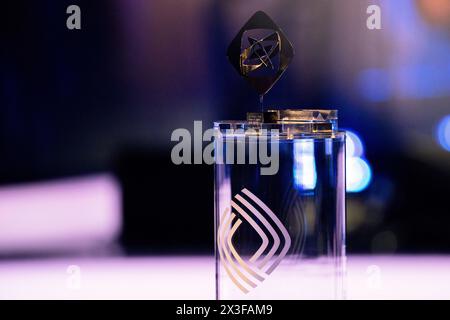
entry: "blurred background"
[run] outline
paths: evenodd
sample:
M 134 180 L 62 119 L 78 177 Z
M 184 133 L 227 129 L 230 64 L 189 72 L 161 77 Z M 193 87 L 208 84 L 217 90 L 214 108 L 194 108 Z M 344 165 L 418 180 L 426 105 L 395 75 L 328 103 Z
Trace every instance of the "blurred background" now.
M 213 254 L 213 166 L 204 165 L 173 165 L 170 158 L 172 130 L 179 128 L 193 129 L 193 120 L 202 120 L 205 127 L 220 119 L 244 119 L 246 112 L 259 110 L 258 96 L 228 62 L 225 55 L 228 44 L 251 15 L 258 10 L 266 11 L 283 30 L 294 46 L 295 56 L 287 71 L 265 98 L 265 105 L 277 108 L 311 108 L 338 109 L 340 127 L 349 130 L 347 153 L 348 229 L 347 248 L 349 253 L 450 253 L 450 0 L 401 0 L 391 1 L 339 0 L 224 1 L 192 0 L 26 1 L 3 2 L 0 23 L 0 261 L 13 258 L 68 255 L 153 254 Z M 373 3 L 381 7 L 381 30 L 368 30 L 366 8 Z M 68 30 L 66 9 L 71 3 L 81 7 L 81 30 Z

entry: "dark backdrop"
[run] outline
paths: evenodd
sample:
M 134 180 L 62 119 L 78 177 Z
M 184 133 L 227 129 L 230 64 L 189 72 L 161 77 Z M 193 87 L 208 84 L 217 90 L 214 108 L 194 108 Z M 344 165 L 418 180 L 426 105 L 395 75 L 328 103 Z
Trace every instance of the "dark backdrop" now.
M 397 47 L 401 41 L 412 37 L 403 27 L 410 25 L 432 32 L 436 27 L 424 18 L 405 15 L 401 7 L 386 4 L 383 29 L 375 33 L 365 28 L 367 1 L 283 1 L 261 5 L 256 1 L 154 1 L 76 1 L 19 1 L 3 2 L 0 23 L 1 45 L 0 68 L 0 182 L 4 185 L 105 171 L 114 171 L 122 185 L 124 200 L 124 223 L 121 242 L 131 252 L 174 253 L 211 252 L 213 245 L 213 167 L 205 165 L 175 166 L 170 161 L 171 131 L 180 127 L 192 128 L 194 119 L 209 125 L 217 118 L 244 118 L 246 111 L 258 109 L 257 96 L 238 76 L 225 57 L 226 47 L 234 35 L 252 13 L 260 9 L 266 10 L 284 30 L 294 44 L 296 55 L 287 72 L 265 99 L 270 106 L 338 108 L 341 126 L 358 132 L 364 141 L 367 158 L 372 165 L 373 179 L 368 189 L 348 196 L 349 252 L 450 252 L 449 155 L 435 143 L 433 127 L 440 116 L 449 113 L 450 90 L 435 96 L 399 98 L 394 89 L 392 96 L 384 99 L 364 99 L 367 87 L 355 84 L 361 70 L 374 67 L 389 71 L 401 63 Z M 437 49 L 425 54 L 425 58 L 441 59 L 444 64 L 450 38 L 448 25 L 438 26 L 441 37 L 431 40 Z M 78 3 L 82 12 L 82 30 L 66 29 L 66 7 Z M 418 1 L 407 1 L 409 10 L 419 11 Z M 395 244 L 383 238 L 386 234 L 393 235 Z M 439 79 L 440 73 L 436 71 L 429 80 Z M 412 78 L 424 75 L 411 73 Z

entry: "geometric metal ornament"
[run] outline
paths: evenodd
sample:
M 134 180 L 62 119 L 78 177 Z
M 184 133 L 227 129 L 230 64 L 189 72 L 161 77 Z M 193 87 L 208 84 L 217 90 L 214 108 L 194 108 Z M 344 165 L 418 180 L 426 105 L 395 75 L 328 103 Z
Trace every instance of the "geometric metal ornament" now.
M 232 41 L 228 48 L 227 55 L 231 63 L 239 73 L 243 77 L 254 87 L 260 96 L 268 92 L 281 76 L 288 66 L 294 55 L 294 51 L 292 45 L 283 32 L 267 14 L 259 10 L 253 15 L 241 29 Z

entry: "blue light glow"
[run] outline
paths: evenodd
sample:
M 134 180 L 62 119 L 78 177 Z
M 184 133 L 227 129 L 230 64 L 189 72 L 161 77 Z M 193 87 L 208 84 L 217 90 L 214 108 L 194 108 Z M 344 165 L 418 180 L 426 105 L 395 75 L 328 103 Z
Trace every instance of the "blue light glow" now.
M 450 88 L 450 64 L 446 63 L 425 63 L 421 64 L 415 64 L 403 66 L 392 67 L 388 70 L 375 68 L 365 69 L 360 72 L 357 78 L 357 86 L 362 97 L 366 100 L 372 102 L 382 102 L 387 101 L 394 96 L 403 99 L 424 99 L 436 97 L 444 97 L 449 96 Z M 445 49 L 436 50 L 444 55 L 450 49 L 444 48 Z
M 383 69 L 372 68 L 370 69 L 366 69 L 361 71 L 358 77 L 358 85 L 361 95 L 367 100 L 373 102 L 378 102 L 385 101 L 389 99 L 391 95 L 390 87 L 389 76 L 387 71 Z
M 364 153 L 364 148 L 361 140 L 357 134 L 351 131 L 347 130 L 346 131 L 346 156 L 349 157 L 361 157 Z
M 298 187 L 304 190 L 313 190 L 316 185 L 317 176 L 315 163 L 314 152 L 314 140 L 298 140 L 294 142 L 294 184 Z
M 438 143 L 442 146 L 441 147 L 447 151 L 450 151 L 450 115 L 447 115 L 438 123 L 436 135 Z
M 367 188 L 371 181 L 372 177 L 372 172 L 369 164 L 364 157 L 364 146 L 360 137 L 355 132 L 346 130 L 346 190 L 353 193 L 360 192 Z M 294 165 L 293 169 L 294 183 L 297 188 L 304 191 L 310 191 L 315 189 L 317 181 L 317 176 L 314 149 L 314 140 L 306 139 L 295 140 L 293 147 Z M 331 155 L 332 151 L 331 140 L 325 142 L 325 151 L 327 155 Z
M 346 157 L 346 188 L 347 192 L 359 192 L 364 190 L 369 184 L 371 180 L 372 176 L 372 172 L 370 167 L 367 161 L 362 158 L 356 157 Z

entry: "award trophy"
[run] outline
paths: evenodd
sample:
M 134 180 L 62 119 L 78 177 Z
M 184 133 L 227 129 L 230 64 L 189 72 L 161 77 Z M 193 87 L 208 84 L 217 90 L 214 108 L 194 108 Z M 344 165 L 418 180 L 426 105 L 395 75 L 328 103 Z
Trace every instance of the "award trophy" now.
M 220 121 L 215 123 L 215 219 L 216 299 L 344 299 L 345 249 L 345 133 L 338 130 L 337 110 L 267 109 L 260 112 L 248 112 L 246 121 Z M 257 91 L 262 105 L 263 97 L 280 77 L 293 57 L 294 51 L 285 34 L 265 13 L 259 11 L 252 16 L 231 43 L 228 52 L 229 61 L 237 70 Z

